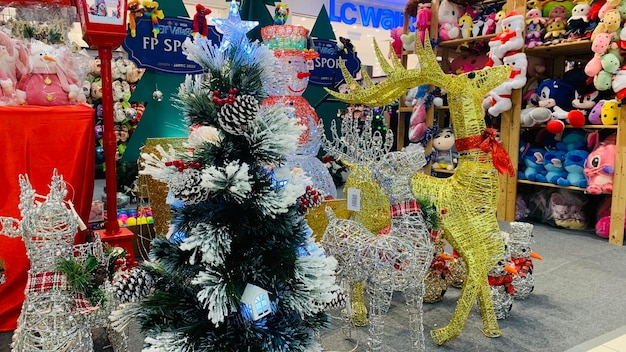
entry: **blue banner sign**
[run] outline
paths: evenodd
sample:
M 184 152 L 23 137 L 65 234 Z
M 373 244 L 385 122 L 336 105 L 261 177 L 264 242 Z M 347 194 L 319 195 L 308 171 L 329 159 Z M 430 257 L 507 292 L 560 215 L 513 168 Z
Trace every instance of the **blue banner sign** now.
M 172 74 L 195 74 L 204 72 L 202 67 L 196 63 L 187 59 L 182 50 L 182 43 L 191 36 L 192 28 L 192 20 L 186 18 L 166 17 L 158 21 L 158 32 L 155 36 L 153 24 L 150 17 L 144 16 L 136 20 L 136 35 L 133 37 L 129 34 L 122 44 L 130 59 L 139 67 L 149 69 L 159 73 Z M 208 38 L 217 44 L 221 41 L 222 34 L 218 33 L 214 26 L 209 26 L 209 33 Z
M 319 53 L 319 57 L 314 60 L 314 69 L 310 71 L 311 75 L 309 79 L 309 84 L 327 87 L 334 85 L 343 79 L 339 64 L 339 60 L 343 60 L 350 73 L 354 76 L 360 71 L 361 66 L 361 62 L 356 52 L 349 50 L 338 50 L 337 46 L 337 42 L 331 40 L 319 39 L 313 39 L 315 51 Z
M 358 4 L 350 2 L 344 2 L 341 4 L 336 4 L 336 0 L 329 0 L 329 20 L 335 22 L 339 22 L 352 25 L 358 22 L 364 27 L 370 27 L 377 28 L 381 27 L 386 30 L 390 30 L 394 28 L 403 26 L 404 17 L 404 13 L 400 11 L 396 11 L 385 8 L 379 8 L 362 4 Z M 411 32 L 415 31 L 415 17 L 409 17 L 409 29 Z

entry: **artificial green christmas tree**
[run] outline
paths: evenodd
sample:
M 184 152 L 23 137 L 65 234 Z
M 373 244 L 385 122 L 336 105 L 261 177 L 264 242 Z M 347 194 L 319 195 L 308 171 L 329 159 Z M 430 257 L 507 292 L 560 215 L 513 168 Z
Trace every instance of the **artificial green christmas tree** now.
M 154 239 L 149 262 L 144 267 L 152 276 L 155 283 L 152 293 L 139 303 L 129 305 L 114 314 L 116 324 L 121 327 L 126 319 L 135 317 L 146 335 L 146 351 L 321 351 L 320 346 L 314 339 L 314 331 L 330 326 L 330 316 L 324 312 L 324 305 L 331 302 L 338 287 L 334 283 L 335 259 L 324 254 L 311 237 L 311 232 L 303 217 L 307 205 L 321 201 L 315 191 L 306 186 L 305 174 L 282 167 L 288 154 L 295 151 L 302 128 L 292 117 L 293 108 L 280 105 L 259 106 L 266 94 L 262 84 L 271 72 L 266 67 L 274 62 L 273 53 L 257 43 L 250 43 L 245 35 L 251 25 L 240 22 L 237 7 L 231 6 L 228 19 L 216 22 L 227 38 L 219 47 L 205 38 L 188 39 L 183 45 L 188 58 L 202 65 L 206 72 L 203 76 L 189 76 L 179 88 L 178 103 L 191 127 L 187 152 L 181 154 L 168 147 L 160 147 L 160 156 L 144 154 L 145 168 L 143 172 L 167 183 L 172 197 L 177 199 L 173 234 L 166 239 Z

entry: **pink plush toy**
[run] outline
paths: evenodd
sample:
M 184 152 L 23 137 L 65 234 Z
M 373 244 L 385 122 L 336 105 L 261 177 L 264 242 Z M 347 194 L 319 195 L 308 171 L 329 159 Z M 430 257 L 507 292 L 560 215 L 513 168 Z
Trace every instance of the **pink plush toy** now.
M 20 80 L 17 87 L 17 97 L 19 102 L 31 105 L 47 106 L 66 105 L 80 103 L 85 101 L 84 94 L 81 98 L 82 92 L 82 88 L 78 85 L 76 72 L 70 66 L 72 61 L 62 53 L 50 46 L 41 42 L 34 42 L 31 46 L 30 65 L 31 69 L 29 73 L 23 76 Z
M 402 52 L 403 46 L 401 39 L 401 35 L 403 34 L 403 28 L 401 27 L 397 27 L 392 29 L 391 28 L 390 35 L 392 39 L 393 39 L 392 44 L 393 49 L 397 57 L 399 58 L 402 56 Z M 389 57 L 391 57 L 392 53 L 389 53 Z
M 418 4 L 418 9 L 416 18 L 416 22 L 415 24 L 419 34 L 420 41 L 423 45 L 426 32 L 430 29 L 432 15 L 431 4 L 429 3 L 425 4 L 423 3 Z
M 604 199 L 600 205 L 598 209 L 597 216 L 597 221 L 595 227 L 595 231 L 598 236 L 607 239 L 609 236 L 611 216 L 611 197 L 609 196 Z M 624 227 L 626 230 L 626 222 Z
M 439 26 L 439 39 L 443 41 L 455 39 L 459 38 L 461 35 L 460 27 L 459 26 L 458 21 L 462 14 L 459 6 L 447 0 L 442 0 L 439 6 L 438 14 Z
M 614 33 L 599 33 L 594 37 L 591 48 L 594 53 L 594 57 L 587 63 L 584 69 L 586 76 L 593 77 L 602 71 L 602 55 L 607 52 L 608 48 L 613 48 L 612 40 L 614 37 Z
M 585 164 L 584 174 L 587 179 L 588 185 L 586 190 L 588 194 L 597 195 L 603 193 L 611 193 L 613 189 L 613 177 L 615 170 L 616 138 L 614 134 L 606 138 L 601 143 L 597 144 L 597 133 L 590 135 L 590 144 L 597 145 L 589 155 Z
M 26 74 L 29 70 L 28 61 L 29 52 L 25 45 L 21 42 L 13 39 L 7 34 L 0 30 L 0 67 L 4 72 L 5 75 L 12 81 L 14 86 L 16 86 L 22 76 Z

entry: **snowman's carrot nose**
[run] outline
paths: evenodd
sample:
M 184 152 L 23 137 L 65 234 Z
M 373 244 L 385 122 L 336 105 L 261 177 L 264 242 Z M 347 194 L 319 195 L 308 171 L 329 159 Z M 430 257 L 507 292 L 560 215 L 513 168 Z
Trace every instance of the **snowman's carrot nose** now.
M 303 79 L 309 77 L 310 77 L 311 74 L 308 72 L 298 72 L 297 76 L 299 80 L 300 79 Z

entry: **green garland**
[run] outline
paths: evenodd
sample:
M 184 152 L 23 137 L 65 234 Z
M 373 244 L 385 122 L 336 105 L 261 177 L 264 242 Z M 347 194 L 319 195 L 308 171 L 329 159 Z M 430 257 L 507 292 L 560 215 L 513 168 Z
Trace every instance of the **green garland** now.
M 95 306 L 105 304 L 107 299 L 106 294 L 100 287 L 107 278 L 107 269 L 105 265 L 99 263 L 95 256 L 89 255 L 83 263 L 72 257 L 65 259 L 61 259 L 56 265 L 56 270 L 66 275 L 71 292 L 84 294 L 91 304 Z

